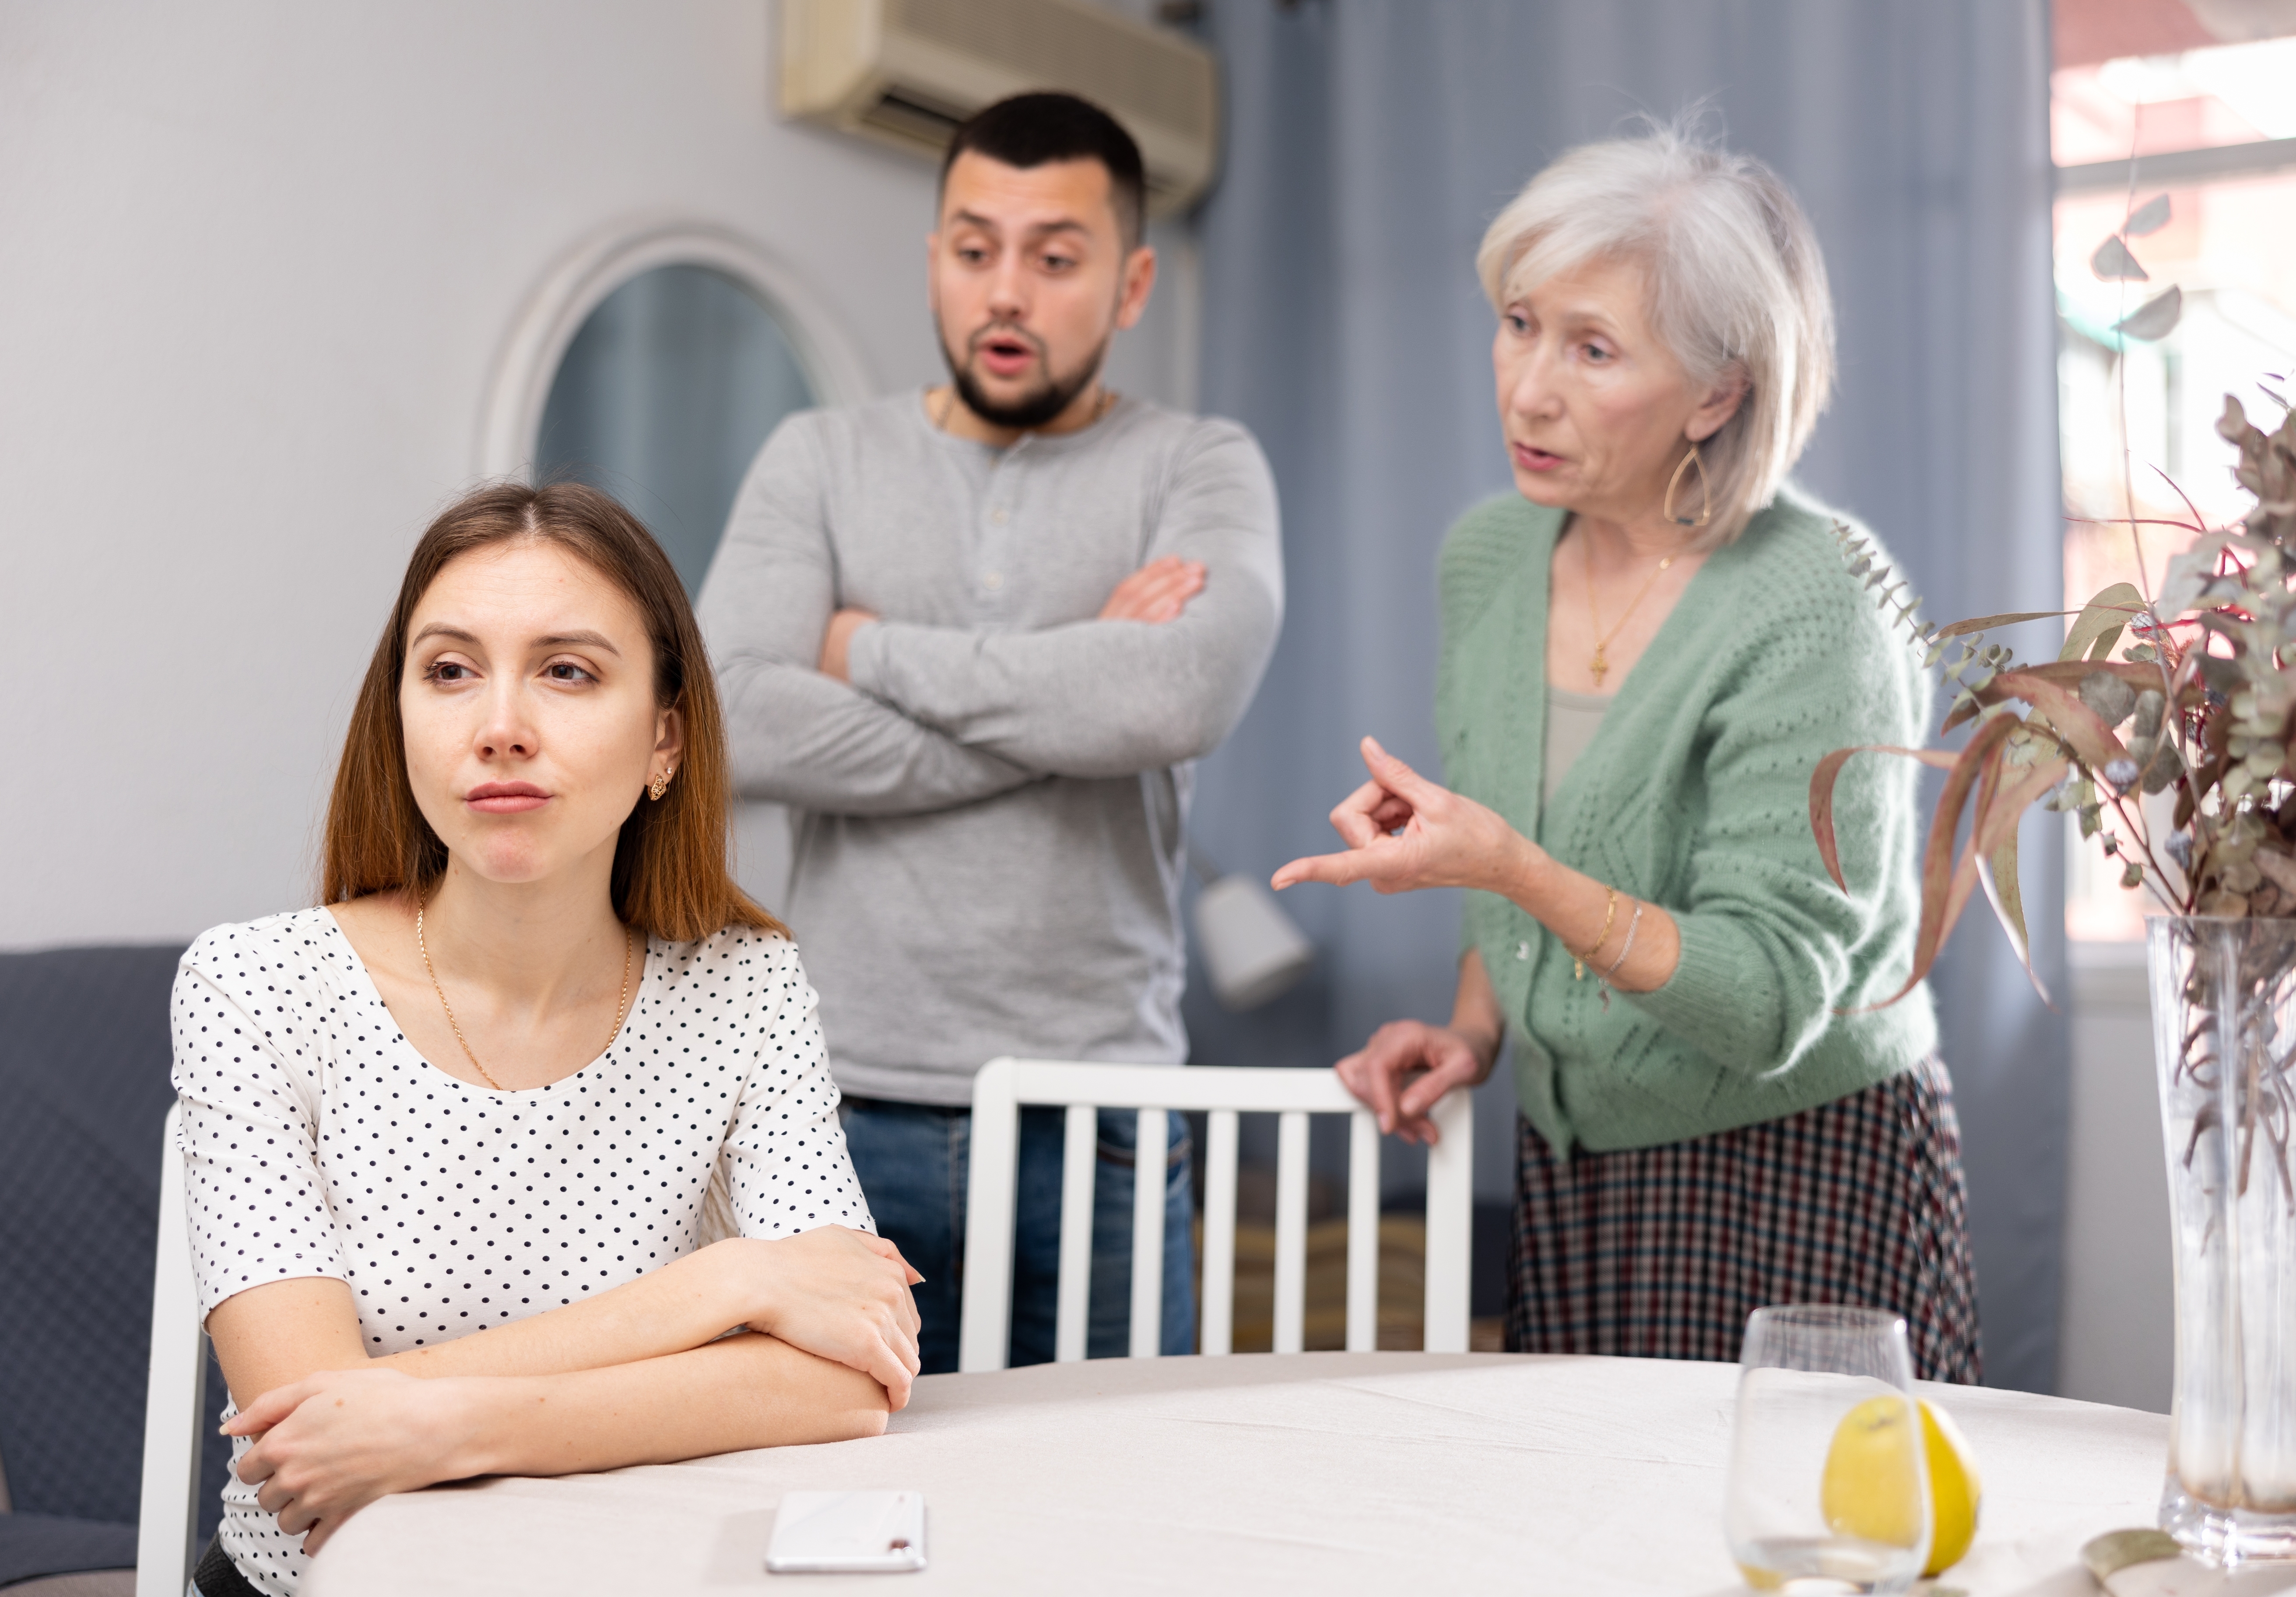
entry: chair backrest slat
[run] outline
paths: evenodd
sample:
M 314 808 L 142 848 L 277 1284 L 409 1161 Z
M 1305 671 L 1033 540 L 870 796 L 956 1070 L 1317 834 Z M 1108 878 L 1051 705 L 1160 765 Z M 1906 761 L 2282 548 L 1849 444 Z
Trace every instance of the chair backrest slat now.
M 1380 1195 L 1376 1123 L 1330 1071 L 1162 1066 L 1001 1058 L 983 1066 L 975 1080 L 959 1366 L 966 1371 L 1003 1369 L 1007 1362 L 1020 1109 L 1024 1104 L 1067 1107 L 1056 1357 L 1080 1358 L 1086 1348 L 1097 1108 L 1142 1110 L 1135 1187 L 1130 1351 L 1153 1357 L 1160 1338 L 1164 1183 L 1155 1180 L 1169 1148 L 1168 1111 L 1208 1113 L 1200 1346 L 1208 1355 L 1232 1352 L 1239 1112 L 1279 1115 L 1275 1351 L 1299 1352 L 1304 1345 L 1308 1116 L 1341 1113 L 1350 1117 L 1346 1345 L 1352 1350 L 1376 1346 Z M 1428 1157 L 1423 1347 L 1433 1352 L 1466 1350 L 1472 1196 L 1472 1099 L 1456 1090 L 1431 1112 L 1440 1137 Z
M 1079 1104 L 1066 1108 L 1055 1343 L 1055 1362 L 1079 1362 L 1086 1354 L 1091 1269 L 1098 1110 Z
M 1208 1112 L 1199 1343 L 1203 1354 L 1224 1355 L 1232 1353 L 1235 1226 L 1239 1147 L 1238 1111 L 1219 1107 Z
M 1013 1073 L 990 1066 L 976 1075 L 970 1132 L 964 1294 L 960 1329 L 959 1363 L 962 1370 L 996 1370 L 1006 1367 L 1019 1132 L 1018 1103 Z M 976 1247 L 976 1239 L 1002 1239 L 999 1242 Z
M 1162 1108 L 1144 1107 L 1138 1110 L 1136 1153 L 1129 1351 L 1132 1357 L 1156 1357 L 1161 1353 L 1161 1322 L 1167 1165 L 1169 1147 L 1168 1114 Z
M 1273 1351 L 1281 1354 L 1304 1351 L 1305 1270 L 1308 1180 L 1308 1115 L 1304 1110 L 1286 1110 L 1278 1118 Z
M 1427 1227 L 1423 1322 L 1425 1352 L 1464 1354 L 1468 1351 L 1468 1305 L 1471 1288 L 1472 1177 L 1472 1099 L 1465 1091 L 1454 1090 L 1431 1111 L 1439 1140 L 1429 1157 L 1427 1173 Z M 1435 1222 L 1438 1214 L 1457 1216 L 1457 1223 L 1439 1227 Z
M 1377 1350 L 1377 1269 L 1380 1249 L 1379 1220 L 1381 1196 L 1379 1168 L 1380 1140 L 1376 1119 L 1369 1111 L 1358 1108 L 1349 1117 L 1349 1144 L 1346 1347 L 1350 1353 Z

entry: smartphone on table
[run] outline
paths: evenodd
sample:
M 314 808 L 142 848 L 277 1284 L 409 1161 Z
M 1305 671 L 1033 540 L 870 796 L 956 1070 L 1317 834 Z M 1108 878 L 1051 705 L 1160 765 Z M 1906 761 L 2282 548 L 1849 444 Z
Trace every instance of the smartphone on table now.
M 890 1572 L 925 1568 L 923 1497 L 918 1491 L 872 1491 L 791 1492 L 784 1494 L 777 1511 L 765 1566 L 772 1573 Z

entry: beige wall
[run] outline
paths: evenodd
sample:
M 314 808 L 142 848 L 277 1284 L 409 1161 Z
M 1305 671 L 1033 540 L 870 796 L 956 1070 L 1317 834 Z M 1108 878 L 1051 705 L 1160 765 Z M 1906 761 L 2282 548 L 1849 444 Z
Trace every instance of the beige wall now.
M 2173 1359 L 2172 1276 L 2165 1157 L 2160 1124 L 2142 945 L 2074 943 L 2072 994 L 2072 1087 L 2059 1393 L 2066 1396 L 2165 1412 L 2169 1406 Z

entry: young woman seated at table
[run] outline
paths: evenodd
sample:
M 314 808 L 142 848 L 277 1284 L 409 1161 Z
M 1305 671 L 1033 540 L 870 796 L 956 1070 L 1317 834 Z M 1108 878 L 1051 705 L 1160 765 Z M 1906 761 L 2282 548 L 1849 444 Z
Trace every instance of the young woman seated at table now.
M 810 990 L 788 934 L 727 876 L 728 767 L 710 669 L 678 577 L 642 525 L 603 493 L 564 486 L 487 488 L 446 510 L 421 538 L 358 696 L 325 823 L 323 906 L 210 930 L 185 953 L 174 991 L 175 1080 L 200 1302 L 236 1408 L 223 1524 L 195 1576 L 202 1597 L 259 1591 L 286 1597 L 332 1531 L 376 1496 L 480 1474 L 551 1475 L 880 1433 L 917 1370 L 914 1272 L 872 1225 L 845 1151 Z

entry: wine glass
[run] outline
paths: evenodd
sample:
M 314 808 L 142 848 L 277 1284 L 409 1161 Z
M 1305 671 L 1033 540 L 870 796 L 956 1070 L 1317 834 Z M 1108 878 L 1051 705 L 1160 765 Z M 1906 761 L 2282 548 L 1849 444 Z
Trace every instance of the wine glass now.
M 1749 1318 L 1742 1356 L 1725 1525 L 1734 1558 L 1752 1589 L 1809 1597 L 1840 1593 L 1898 1593 L 1909 1589 L 1927 1559 L 1932 1531 L 1932 1511 L 1905 1321 L 1886 1311 L 1832 1305 L 1782 1305 L 1758 1309 Z

